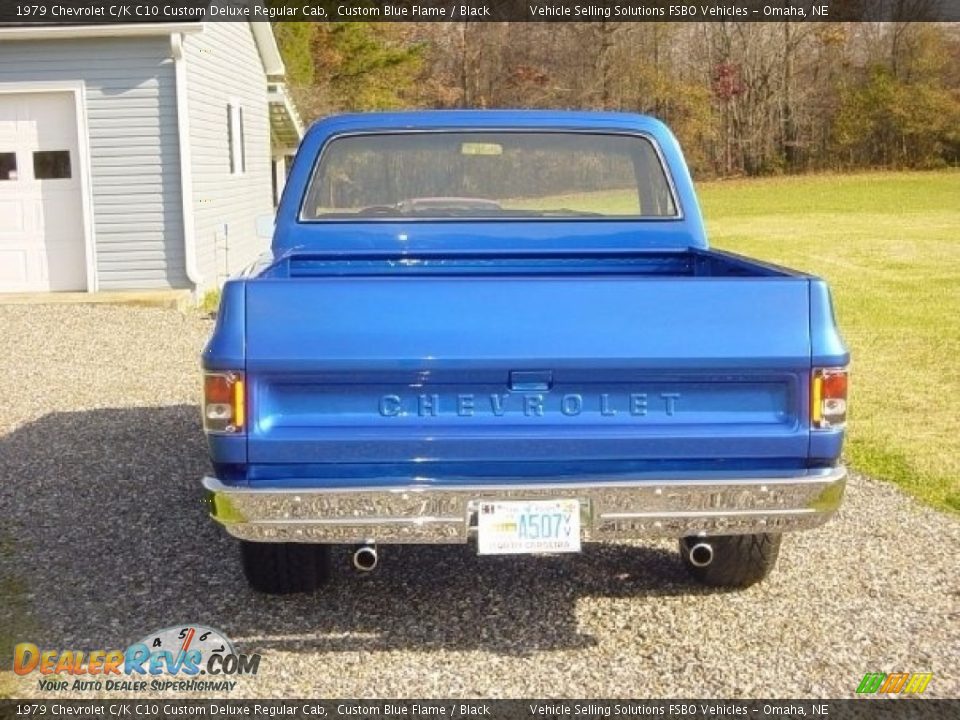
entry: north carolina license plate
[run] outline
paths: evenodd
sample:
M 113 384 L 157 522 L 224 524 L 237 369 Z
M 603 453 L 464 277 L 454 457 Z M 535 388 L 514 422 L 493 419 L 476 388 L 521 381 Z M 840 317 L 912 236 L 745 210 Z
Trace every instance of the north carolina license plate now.
M 580 501 L 573 499 L 556 500 L 480 502 L 478 514 L 478 551 L 480 555 L 495 554 L 521 554 L 579 552 L 581 548 L 580 525 Z

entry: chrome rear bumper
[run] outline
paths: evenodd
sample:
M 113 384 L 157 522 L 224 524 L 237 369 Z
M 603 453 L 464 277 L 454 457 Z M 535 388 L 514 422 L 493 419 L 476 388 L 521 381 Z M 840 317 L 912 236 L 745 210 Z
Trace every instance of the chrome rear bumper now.
M 202 481 L 210 495 L 211 517 L 240 539 L 262 542 L 378 543 L 465 543 L 475 530 L 475 514 L 480 501 L 574 498 L 580 500 L 583 541 L 785 532 L 810 529 L 825 523 L 839 507 L 845 487 L 846 469 L 841 466 L 788 477 L 708 479 L 599 479 L 577 482 L 538 482 L 498 480 L 496 484 L 448 485 L 367 486 L 359 488 L 328 488 L 268 489 L 228 486 L 209 476 Z

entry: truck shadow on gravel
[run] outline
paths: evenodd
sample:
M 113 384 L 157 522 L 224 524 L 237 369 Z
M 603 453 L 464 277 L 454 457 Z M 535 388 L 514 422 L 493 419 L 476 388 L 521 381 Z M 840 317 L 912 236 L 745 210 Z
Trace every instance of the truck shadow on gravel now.
M 98 410 L 50 414 L 0 439 L 0 508 L 15 550 L 0 556 L 0 577 L 17 578 L 25 585 L 30 617 L 23 618 L 22 638 L 50 648 L 122 648 L 154 629 L 195 622 L 221 629 L 247 651 L 318 651 L 479 649 L 514 654 L 594 645 L 595 639 L 578 631 L 577 604 L 579 598 L 701 594 L 709 592 L 689 582 L 673 549 L 613 545 L 589 546 L 581 555 L 550 558 L 478 558 L 472 546 L 383 548 L 380 569 L 369 575 L 359 575 L 350 568 L 348 548 L 337 548 L 333 584 L 314 595 L 277 598 L 252 593 L 243 579 L 236 544 L 208 520 L 199 479 L 208 467 L 197 407 L 185 406 Z M 11 651 L 0 648 L 1 662 L 9 666 Z

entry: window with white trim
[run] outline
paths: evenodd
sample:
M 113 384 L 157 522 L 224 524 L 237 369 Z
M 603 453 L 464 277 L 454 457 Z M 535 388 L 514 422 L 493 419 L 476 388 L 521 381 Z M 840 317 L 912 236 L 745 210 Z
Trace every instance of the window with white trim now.
M 5 181 L 14 181 L 18 179 L 17 157 L 15 152 L 6 152 L 0 151 L 0 182 Z
M 234 175 L 243 174 L 246 170 L 245 136 L 243 107 L 231 101 L 227 106 L 228 141 L 230 174 Z

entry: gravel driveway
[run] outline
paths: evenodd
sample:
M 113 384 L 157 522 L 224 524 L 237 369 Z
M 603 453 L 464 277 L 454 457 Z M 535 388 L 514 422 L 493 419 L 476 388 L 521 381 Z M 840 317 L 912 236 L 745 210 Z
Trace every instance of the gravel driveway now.
M 687 581 L 672 543 L 596 546 L 569 558 L 478 558 L 469 547 L 386 549 L 379 571 L 364 577 L 350 571 L 346 550 L 338 554 L 335 584 L 314 596 L 279 599 L 253 595 L 244 584 L 235 545 L 206 518 L 198 481 L 206 468 L 205 446 L 198 420 L 198 354 L 212 323 L 198 316 L 145 308 L 97 306 L 0 306 L 0 640 L 0 664 L 9 669 L 10 642 L 30 640 L 45 648 L 122 648 L 151 630 L 193 621 L 221 628 L 245 651 L 263 653 L 260 675 L 239 685 L 233 696 L 580 696 L 848 697 L 867 671 L 933 671 L 926 696 L 960 697 L 960 585 L 957 575 L 960 520 L 919 506 L 888 485 L 854 476 L 841 514 L 825 528 L 786 539 L 778 568 L 768 581 L 743 592 L 709 592 Z M 35 679 L 12 679 L 17 696 L 42 696 Z

